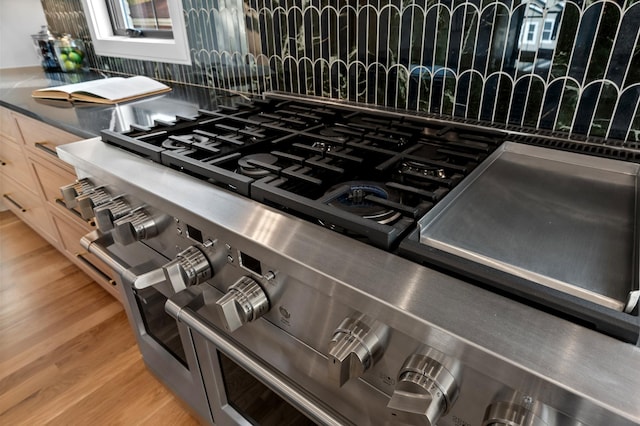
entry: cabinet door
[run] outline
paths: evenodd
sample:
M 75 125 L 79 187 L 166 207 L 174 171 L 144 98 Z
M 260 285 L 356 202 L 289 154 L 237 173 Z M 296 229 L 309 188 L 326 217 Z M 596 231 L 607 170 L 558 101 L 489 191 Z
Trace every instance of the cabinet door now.
M 39 197 L 33 194 L 19 183 L 10 178 L 3 177 L 3 204 L 10 209 L 19 217 L 33 228 L 54 245 L 58 245 L 58 237 L 56 229 L 50 219 L 48 210 Z
M 15 114 L 16 120 L 25 145 L 29 149 L 34 149 L 47 154 L 53 157 L 58 157 L 54 148 L 59 145 L 80 140 L 82 138 L 54 127 L 24 116 Z
M 22 184 L 35 194 L 39 194 L 39 190 L 33 173 L 32 172 L 27 160 L 24 155 L 20 146 L 10 142 L 2 141 L 0 144 L 0 172 L 6 176 Z
M 87 252 L 81 245 L 80 241 L 83 236 L 91 231 L 90 227 L 81 225 L 59 213 L 54 213 L 52 217 L 59 231 L 61 238 L 61 244 L 66 255 L 70 258 L 99 284 L 106 290 L 119 300 L 122 301 L 117 281 L 113 279 L 114 273 L 109 267 L 92 254 Z
M 0 106 L 0 142 L 10 142 L 18 145 L 22 145 L 22 141 L 15 119 L 10 110 Z

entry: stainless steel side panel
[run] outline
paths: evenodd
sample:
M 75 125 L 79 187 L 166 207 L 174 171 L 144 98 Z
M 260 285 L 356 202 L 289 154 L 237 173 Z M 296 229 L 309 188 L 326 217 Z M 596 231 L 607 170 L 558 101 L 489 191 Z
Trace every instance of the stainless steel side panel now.
M 624 310 L 631 292 L 638 290 L 638 179 L 640 165 L 590 156 L 506 142 L 446 198 L 420 220 L 420 243 L 619 311 Z
M 451 357 L 516 391 L 522 392 L 586 424 L 628 425 L 640 423 L 640 368 L 640 348 L 617 340 L 450 277 L 240 197 L 164 167 L 121 151 L 95 139 L 58 147 L 60 157 L 75 166 L 83 176 L 91 175 L 117 187 L 172 215 L 181 217 L 191 225 L 206 229 L 214 222 L 221 241 L 236 241 L 251 250 L 252 255 L 271 265 L 278 265 L 291 277 L 330 299 L 377 319 L 390 327 Z M 461 394 L 466 390 L 463 377 Z M 300 299 L 299 304 L 314 302 Z

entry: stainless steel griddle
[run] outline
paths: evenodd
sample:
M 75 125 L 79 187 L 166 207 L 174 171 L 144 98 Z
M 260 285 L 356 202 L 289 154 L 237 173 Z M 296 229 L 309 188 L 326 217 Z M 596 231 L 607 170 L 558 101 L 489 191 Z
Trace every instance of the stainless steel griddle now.
M 638 179 L 640 166 L 636 164 L 508 142 L 496 151 L 446 198 L 420 220 L 420 243 L 433 248 L 619 311 L 631 311 L 638 302 Z

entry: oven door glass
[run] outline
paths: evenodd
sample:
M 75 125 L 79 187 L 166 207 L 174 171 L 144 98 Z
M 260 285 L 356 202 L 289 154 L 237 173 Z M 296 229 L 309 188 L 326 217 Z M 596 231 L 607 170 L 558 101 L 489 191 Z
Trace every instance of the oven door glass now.
M 134 292 L 144 327 L 148 335 L 169 352 L 174 357 L 186 367 L 188 367 L 187 360 L 185 354 L 176 320 L 166 313 L 165 308 L 167 297 L 153 287 L 150 287 L 143 290 L 134 290 Z
M 314 423 L 266 386 L 251 375 L 218 350 L 218 356 L 222 373 L 227 401 L 236 411 L 252 424 L 264 426 L 279 426 L 284 424 L 293 426 L 302 425 L 316 425 Z

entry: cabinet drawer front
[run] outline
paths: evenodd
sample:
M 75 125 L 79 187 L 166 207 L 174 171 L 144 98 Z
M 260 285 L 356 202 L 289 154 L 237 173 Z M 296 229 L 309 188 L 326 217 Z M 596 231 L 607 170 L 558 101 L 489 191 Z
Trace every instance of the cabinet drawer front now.
M 53 204 L 57 204 L 57 200 L 61 200 L 62 196 L 60 190 L 61 187 L 73 183 L 76 179 L 76 175 L 63 168 L 56 165 L 50 162 L 41 160 L 33 156 L 29 156 L 42 191 L 47 201 Z
M 78 264 L 94 278 L 99 284 L 113 295 L 120 300 L 117 284 L 113 279 L 115 276 L 114 272 L 104 263 L 92 254 L 87 252 L 80 244 L 81 237 L 93 230 L 86 226 L 86 227 L 71 221 L 57 213 L 52 216 L 60 234 L 62 247 L 69 255 L 76 259 Z
M 40 198 L 34 195 L 20 184 L 12 179 L 6 177 L 3 182 L 4 187 L 2 197 L 3 204 L 10 209 L 19 217 L 41 233 L 46 239 L 55 244 L 58 242 L 57 233 L 53 224 L 50 220 L 48 211 L 41 201 Z
M 15 119 L 10 110 L 2 107 L 0 107 L 0 138 L 2 142 L 8 141 L 15 144 L 21 145 L 22 143 Z
M 83 139 L 82 138 L 54 127 L 24 116 L 16 116 L 16 120 L 25 145 L 32 149 L 37 149 L 41 152 L 45 152 L 55 158 L 55 146 L 76 141 Z
M 12 143 L 4 142 L 0 144 L 0 171 L 6 176 L 14 180 L 19 182 L 36 194 L 39 192 L 35 179 L 28 162 L 22 151 L 21 147 Z

